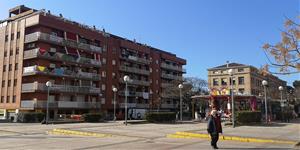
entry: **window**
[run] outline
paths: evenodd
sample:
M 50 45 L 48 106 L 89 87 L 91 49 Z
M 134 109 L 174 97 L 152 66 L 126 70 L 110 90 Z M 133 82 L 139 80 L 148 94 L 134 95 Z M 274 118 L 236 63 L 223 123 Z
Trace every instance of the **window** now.
M 19 54 L 19 47 L 17 47 L 16 50 L 16 55 Z
M 12 103 L 16 103 L 16 96 L 14 94 L 13 98 Z
M 102 77 L 106 77 L 106 72 L 104 70 L 102 73 Z
M 6 65 L 3 65 L 3 72 L 7 71 L 6 70 Z
M 102 90 L 104 91 L 106 89 L 106 85 L 104 84 L 102 84 Z
M 222 78 L 221 81 L 221 85 L 227 85 L 227 78 Z
M 9 64 L 9 71 L 13 70 L 12 69 L 12 64 Z
M 8 35 L 5 35 L 5 42 L 9 41 L 8 40 Z
M 7 55 L 7 51 L 4 52 L 4 57 L 8 56 Z
M 10 50 L 10 54 L 8 55 L 12 56 L 13 54 L 13 50 Z
M 244 68 L 240 68 L 239 67 L 238 72 L 243 72 L 244 70 Z
M 12 86 L 11 85 L 11 80 L 8 80 L 8 87 Z
M 14 40 L 14 34 L 11 34 L 11 40 Z
M 235 79 L 236 78 L 230 78 L 230 85 L 232 85 L 232 82 L 234 86 L 236 84 Z
M 238 77 L 238 81 L 239 85 L 244 85 L 245 84 L 244 81 L 244 77 Z
M 112 60 L 112 65 L 116 65 L 116 61 L 114 60 Z
M 20 32 L 17 32 L 17 39 L 21 38 L 20 37 Z
M 16 63 L 15 66 L 15 70 L 18 70 L 18 63 Z
M 3 79 L 2 83 L 2 87 L 5 87 L 5 81 Z
M 219 85 L 218 80 L 219 79 L 215 78 L 213 80 L 213 84 L 214 86 L 218 86 Z
M 102 61 L 105 66 L 106 63 L 106 58 L 103 58 Z
M 10 96 L 7 96 L 6 103 L 9 103 L 10 101 Z
M 18 85 L 17 84 L 17 79 L 14 79 L 14 86 Z
M 1 96 L 1 98 L 0 103 L 4 103 L 4 96 Z
M 237 91 L 241 94 L 244 94 L 245 90 L 244 88 L 241 88 Z

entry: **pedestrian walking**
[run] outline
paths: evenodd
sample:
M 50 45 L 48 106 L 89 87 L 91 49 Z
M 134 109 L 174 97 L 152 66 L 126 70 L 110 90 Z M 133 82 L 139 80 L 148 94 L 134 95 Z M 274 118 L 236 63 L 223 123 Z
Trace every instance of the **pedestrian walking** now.
M 213 110 L 212 109 L 211 114 L 208 121 L 207 130 L 211 137 L 211 145 L 213 149 L 218 149 L 217 143 L 219 138 L 219 133 L 222 133 L 222 127 L 220 117 L 217 110 Z

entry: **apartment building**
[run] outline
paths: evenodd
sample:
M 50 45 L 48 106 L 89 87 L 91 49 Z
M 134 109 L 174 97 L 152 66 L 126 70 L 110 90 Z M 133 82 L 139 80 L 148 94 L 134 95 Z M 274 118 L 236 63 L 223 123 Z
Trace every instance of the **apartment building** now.
M 277 87 L 281 86 L 286 87 L 286 82 L 271 74 L 267 75 L 263 75 L 258 69 L 250 65 L 247 65 L 235 63 L 229 63 L 227 64 L 208 69 L 208 84 L 210 89 L 213 90 L 222 91 L 222 89 L 227 89 L 227 92 L 230 88 L 232 82 L 235 94 L 248 95 L 263 96 L 264 92 L 264 88 L 261 81 L 265 80 L 268 81 L 267 92 L 269 99 L 276 100 L 280 100 L 280 92 Z M 233 76 L 231 77 L 228 72 L 229 69 L 233 69 Z M 285 93 L 285 91 L 282 92 Z
M 127 74 L 131 79 L 129 84 L 128 103 L 129 108 L 142 109 L 150 109 L 159 103 L 165 103 L 164 109 L 175 109 L 176 100 L 168 99 L 162 102 L 161 93 L 165 85 L 174 80 L 181 80 L 185 71 L 182 67 L 186 64 L 186 60 L 178 57 L 174 54 L 167 52 L 111 34 L 102 30 L 72 21 L 65 18 L 61 15 L 54 15 L 49 11 L 32 9 L 21 5 L 9 10 L 9 18 L 0 21 L 0 100 L 0 118 L 14 118 L 18 112 L 34 111 L 45 112 L 48 99 L 50 111 L 50 119 L 58 115 L 56 114 L 80 114 L 88 112 L 104 112 L 111 113 L 113 109 L 113 87 L 118 88 L 117 99 L 117 112 L 121 117 L 124 112 L 125 84 L 122 78 Z M 49 81 L 53 84 L 49 87 L 45 84 Z

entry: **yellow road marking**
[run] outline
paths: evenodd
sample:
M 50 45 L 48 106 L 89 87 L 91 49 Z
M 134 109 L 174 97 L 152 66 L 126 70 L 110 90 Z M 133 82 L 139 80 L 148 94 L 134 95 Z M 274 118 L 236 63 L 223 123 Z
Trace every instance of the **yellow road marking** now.
M 85 136 L 100 137 L 109 137 L 113 136 L 111 134 L 107 134 L 95 133 L 89 132 L 75 131 L 71 130 L 59 129 L 54 129 L 51 131 L 46 132 L 49 134 L 67 135 L 76 135 Z
M 223 135 L 218 138 L 221 140 L 227 140 L 234 141 L 245 142 L 262 143 L 270 143 L 287 144 L 294 144 L 298 143 L 296 141 L 278 140 L 268 139 L 250 138 L 243 137 L 231 136 L 223 136 Z M 196 138 L 209 139 L 210 137 L 210 135 L 208 134 L 192 133 L 188 132 L 177 132 L 174 134 L 169 134 L 168 133 L 167 138 L 188 138 L 186 139 Z

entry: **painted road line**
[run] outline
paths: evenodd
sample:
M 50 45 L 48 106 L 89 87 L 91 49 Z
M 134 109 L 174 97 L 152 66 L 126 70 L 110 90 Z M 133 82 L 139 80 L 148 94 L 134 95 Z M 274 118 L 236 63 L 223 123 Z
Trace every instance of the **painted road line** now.
M 280 140 L 269 139 L 251 138 L 246 137 L 230 136 L 224 136 L 222 135 L 218 138 L 221 140 L 226 140 L 235 141 L 244 142 L 261 143 L 270 143 L 287 144 L 295 144 L 298 142 L 294 141 Z M 210 139 L 210 135 L 208 134 L 193 133 L 187 132 L 177 132 L 174 134 L 170 134 L 166 136 L 169 138 L 186 138 L 190 139 L 193 138 Z
M 52 131 L 48 131 L 49 134 L 54 134 L 69 135 L 73 135 L 84 136 L 99 137 L 110 137 L 113 135 L 109 134 L 105 134 L 97 133 L 89 132 L 77 131 L 73 130 L 59 129 L 53 129 Z

